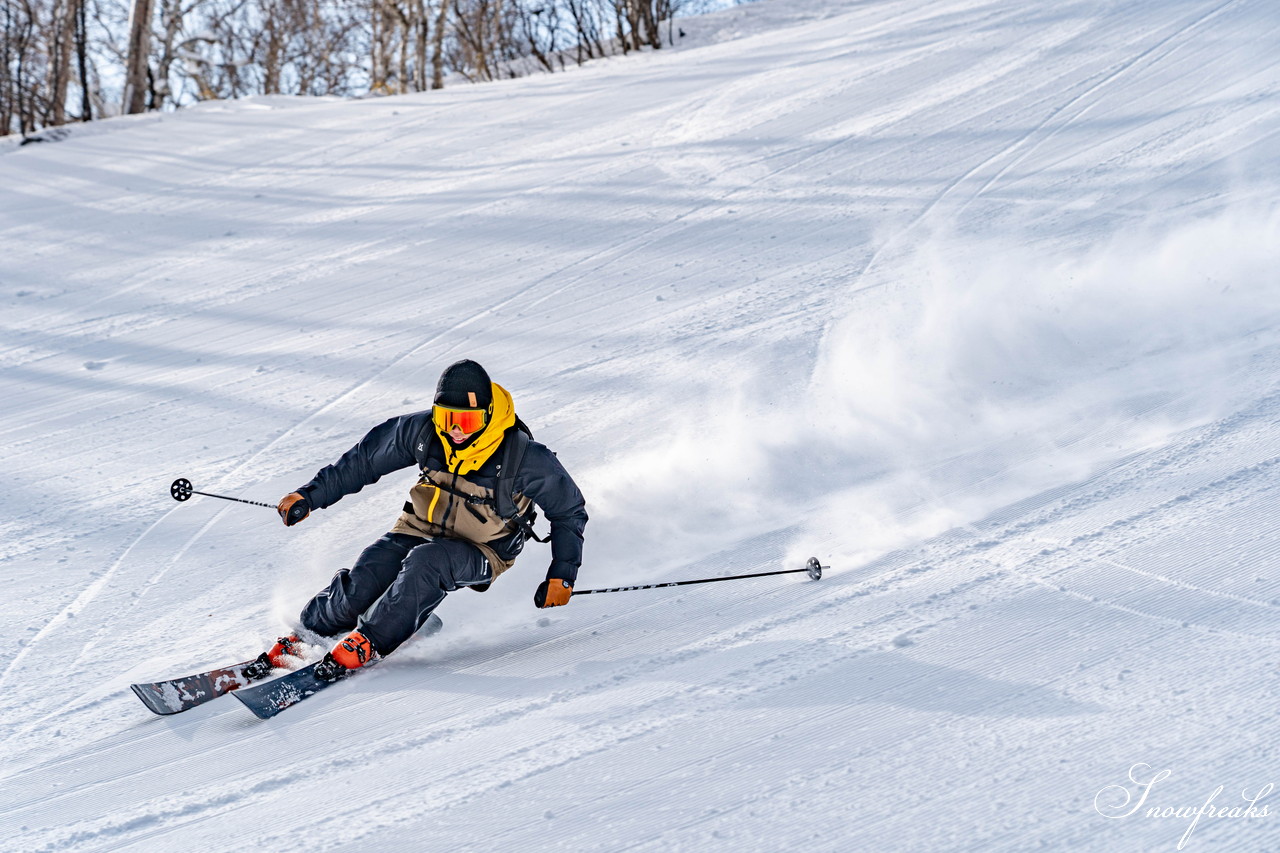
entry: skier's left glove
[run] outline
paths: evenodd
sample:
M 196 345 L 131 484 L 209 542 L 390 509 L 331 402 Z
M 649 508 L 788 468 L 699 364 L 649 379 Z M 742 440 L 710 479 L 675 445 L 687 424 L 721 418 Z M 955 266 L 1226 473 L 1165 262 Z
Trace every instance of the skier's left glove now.
M 572 594 L 572 585 L 568 580 L 554 579 L 544 581 L 538 586 L 534 596 L 535 607 L 544 608 L 564 605 L 568 603 Z
M 281 499 L 277 506 L 277 510 L 285 525 L 292 526 L 304 519 L 309 515 L 311 507 L 306 497 L 298 492 L 293 492 Z

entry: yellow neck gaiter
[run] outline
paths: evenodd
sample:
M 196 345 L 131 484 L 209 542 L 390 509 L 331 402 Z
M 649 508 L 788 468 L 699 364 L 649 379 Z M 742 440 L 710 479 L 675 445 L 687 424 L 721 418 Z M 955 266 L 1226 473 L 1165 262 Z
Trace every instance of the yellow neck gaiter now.
M 473 442 L 465 448 L 457 449 L 446 433 L 436 430 L 445 451 L 446 463 L 451 473 L 465 475 L 479 469 L 499 447 L 505 435 L 506 430 L 515 425 L 516 419 L 512 397 L 508 391 L 496 383 L 491 383 L 493 411 L 485 428 Z

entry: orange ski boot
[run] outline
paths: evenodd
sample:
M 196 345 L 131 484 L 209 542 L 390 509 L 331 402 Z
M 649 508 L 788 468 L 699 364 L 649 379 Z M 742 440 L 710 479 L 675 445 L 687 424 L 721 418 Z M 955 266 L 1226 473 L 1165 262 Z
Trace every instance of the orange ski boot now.
M 272 666 L 276 668 L 285 668 L 288 664 L 290 658 L 301 660 L 302 655 L 298 647 L 301 643 L 301 639 L 296 633 L 292 633 L 287 636 L 278 638 L 276 643 L 266 654 Z
M 331 681 L 344 676 L 350 671 L 374 663 L 380 659 L 370 640 L 358 631 L 352 631 L 335 645 L 334 647 L 316 667 L 315 674 L 324 680 Z
M 244 669 L 245 676 L 251 680 L 257 680 L 268 676 L 273 669 L 286 669 L 290 659 L 301 660 L 302 656 L 298 647 L 301 642 L 300 636 L 294 633 L 287 636 L 278 638 L 275 644 L 269 651 L 262 654 Z

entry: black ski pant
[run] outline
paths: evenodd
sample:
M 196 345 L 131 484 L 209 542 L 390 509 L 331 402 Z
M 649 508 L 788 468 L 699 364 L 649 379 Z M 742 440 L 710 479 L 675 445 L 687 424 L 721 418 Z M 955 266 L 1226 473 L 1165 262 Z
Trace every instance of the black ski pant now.
M 387 533 L 365 549 L 351 569 L 340 569 L 328 587 L 310 600 L 302 610 L 301 622 L 307 629 L 326 636 L 345 634 L 354 629 L 365 635 L 380 655 L 387 655 L 411 636 L 450 592 L 461 586 L 485 584 L 492 580 L 491 566 L 477 547 L 463 540 L 423 538 L 399 533 Z

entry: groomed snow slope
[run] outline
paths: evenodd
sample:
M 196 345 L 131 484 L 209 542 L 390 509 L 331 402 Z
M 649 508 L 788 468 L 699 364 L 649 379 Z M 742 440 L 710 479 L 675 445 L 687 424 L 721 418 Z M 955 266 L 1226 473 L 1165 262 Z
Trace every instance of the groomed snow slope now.
M 260 99 L 109 122 L 0 155 L 0 442 L 5 660 L 0 667 L 0 850 L 1173 851 L 1192 819 L 1144 816 L 1150 807 L 1238 806 L 1276 782 L 1280 387 L 1280 9 L 1270 0 L 861 0 L 773 0 L 686 22 L 684 45 L 549 76 L 362 102 Z M 396 474 L 287 531 L 268 510 L 204 498 L 174 504 L 167 484 L 184 475 L 203 490 L 274 502 L 388 416 L 425 407 L 440 369 L 468 355 L 514 392 L 520 413 L 579 479 L 592 511 L 580 588 L 797 567 L 812 554 L 833 566 L 821 583 L 800 576 L 593 597 L 540 613 L 529 602 L 549 555 L 537 545 L 488 594 L 455 593 L 440 608 L 446 631 L 409 644 L 378 668 L 263 723 L 229 697 L 174 718 L 150 716 L 126 686 L 256 655 L 328 578 L 392 523 L 414 473 Z M 1263 817 L 1201 817 L 1185 850 L 1280 850 L 1280 798 Z M 1123 818 L 1144 764 L 1138 782 L 1167 769 L 1138 814 Z

